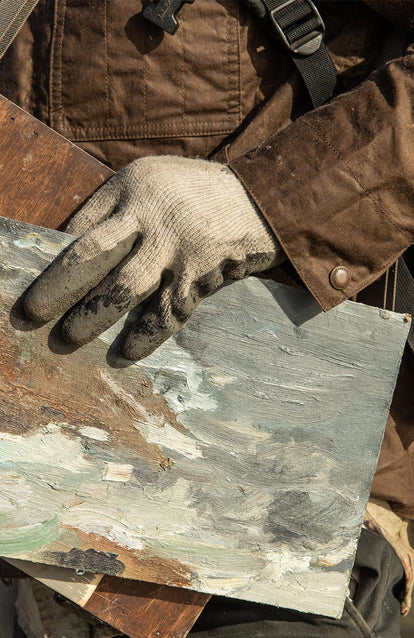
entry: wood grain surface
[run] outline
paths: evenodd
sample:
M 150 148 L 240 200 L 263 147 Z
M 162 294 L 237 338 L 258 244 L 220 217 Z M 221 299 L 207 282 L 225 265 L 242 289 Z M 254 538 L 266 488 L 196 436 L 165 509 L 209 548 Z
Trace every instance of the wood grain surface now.
M 195 616 L 200 614 L 210 597 L 194 591 L 183 591 L 176 588 L 141 582 L 135 580 L 121 579 L 105 576 L 96 591 L 83 608 L 100 618 L 105 617 L 110 624 L 130 636 L 132 631 L 135 638 L 163 638 L 169 636 L 184 638 L 190 630 L 196 620 Z
M 2 187 L 0 193 L 0 216 L 28 222 L 55 229 L 61 227 L 95 190 L 113 174 L 111 170 L 14 104 L 0 96 L 0 175 Z M 138 586 L 129 580 L 125 583 L 122 578 L 105 578 L 105 598 L 108 602 L 106 609 L 96 606 L 96 614 L 104 621 L 134 638 L 141 638 L 142 634 L 136 631 L 135 611 L 148 603 L 148 598 L 144 584 Z M 174 604 L 164 597 L 166 587 L 150 584 L 149 588 L 156 604 L 148 608 L 148 616 L 143 616 L 140 621 L 155 625 L 162 623 L 163 619 L 177 613 L 176 620 L 164 634 L 164 638 L 180 638 L 192 626 L 210 595 L 198 594 L 193 596 L 194 604 L 186 604 L 188 593 L 174 589 Z M 82 577 L 78 577 L 78 588 L 72 571 L 61 568 L 55 585 L 58 590 L 63 586 L 64 594 L 80 605 L 85 602 L 85 585 Z M 95 595 L 100 600 L 99 578 L 91 575 L 87 599 L 93 608 Z M 118 589 L 123 591 L 123 613 L 118 612 L 120 627 L 112 616 L 111 601 L 116 601 Z M 49 568 L 45 577 L 49 584 L 53 586 L 53 577 Z M 177 606 L 179 600 L 183 601 L 178 614 Z M 130 587 L 131 595 L 124 595 Z M 35 573 L 42 579 L 38 568 Z M 157 597 L 158 587 L 161 597 Z
M 34 325 L 19 314 L 19 299 L 35 277 L 72 238 L 64 234 L 3 219 L 0 223 L 0 258 L 2 265 L 0 332 L 0 413 L 0 481 L 2 485 L 0 554 L 73 568 L 150 581 L 333 616 L 341 614 L 360 529 L 408 327 L 406 316 L 347 302 L 324 314 L 309 293 L 252 277 L 225 286 L 203 301 L 180 333 L 163 344 L 154 354 L 135 364 L 120 358 L 116 349 L 104 345 L 115 343 L 124 323 L 120 322 L 92 343 L 77 349 L 62 343 L 55 325 Z
M 0 215 L 6 217 L 52 228 L 59 228 L 103 182 L 113 174 L 111 170 L 42 123 L 29 115 L 17 106 L 0 96 L 0 176 L 2 187 L 0 193 Z

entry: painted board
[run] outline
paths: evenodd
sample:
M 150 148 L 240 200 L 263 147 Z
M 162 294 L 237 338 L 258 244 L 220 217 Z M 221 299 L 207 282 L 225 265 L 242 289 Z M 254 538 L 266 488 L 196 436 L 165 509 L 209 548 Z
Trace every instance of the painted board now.
M 123 328 L 119 324 L 90 345 L 78 349 L 62 344 L 53 326 L 38 327 L 21 317 L 19 298 L 28 285 L 70 239 L 63 234 L 0 219 L 1 308 L 0 321 L 0 555 L 165 584 L 335 616 L 341 614 L 361 524 L 409 324 L 406 316 L 347 302 L 325 314 L 307 293 L 265 280 L 251 278 L 227 285 L 203 302 L 183 330 L 144 361 L 132 365 L 106 348 Z

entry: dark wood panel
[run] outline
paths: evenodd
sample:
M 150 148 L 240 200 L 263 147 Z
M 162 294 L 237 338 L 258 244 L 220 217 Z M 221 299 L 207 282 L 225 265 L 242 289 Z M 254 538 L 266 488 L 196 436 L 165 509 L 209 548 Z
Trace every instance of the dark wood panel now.
M 42 123 L 29 115 L 12 103 L 0 96 L 0 177 L 2 186 L 0 194 L 0 215 L 50 228 L 59 228 L 88 197 L 96 189 L 112 175 L 111 170 Z
M 84 608 L 91 613 L 100 618 L 105 617 L 106 622 L 134 638 L 164 638 L 168 636 L 174 636 L 178 638 L 184 638 L 188 633 L 209 599 L 208 595 L 188 590 L 184 591 L 176 588 L 114 577 L 105 576 Z

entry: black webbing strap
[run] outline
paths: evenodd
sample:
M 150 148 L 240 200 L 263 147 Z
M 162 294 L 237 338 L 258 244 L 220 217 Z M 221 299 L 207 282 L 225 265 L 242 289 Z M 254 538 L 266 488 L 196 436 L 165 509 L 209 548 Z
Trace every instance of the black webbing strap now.
M 21 28 L 33 9 L 40 0 L 0 0 L 0 59 L 1 59 Z
M 395 305 L 394 311 L 401 313 L 409 313 L 412 317 L 412 322 L 407 342 L 413 353 L 414 353 L 414 313 L 414 287 L 414 279 L 404 259 L 401 256 L 396 265 L 396 276 Z
M 293 61 L 302 77 L 309 93 L 312 103 L 315 108 L 325 103 L 334 96 L 337 85 L 337 75 L 335 67 L 323 42 L 325 31 L 324 23 L 314 3 L 310 0 L 261 0 L 266 12 L 270 26 L 277 37 L 289 52 Z
M 301 75 L 307 87 L 314 109 L 324 104 L 334 96 L 337 85 L 337 79 L 336 70 L 323 42 L 318 51 L 308 57 L 293 56 L 293 60 Z

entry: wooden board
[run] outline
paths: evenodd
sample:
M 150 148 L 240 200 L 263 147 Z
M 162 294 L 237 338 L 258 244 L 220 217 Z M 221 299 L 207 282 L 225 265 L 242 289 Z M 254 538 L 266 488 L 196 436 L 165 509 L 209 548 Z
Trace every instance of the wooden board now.
M 156 638 L 170 636 L 177 638 L 184 638 L 190 630 L 198 616 L 202 611 L 210 596 L 192 591 L 146 582 L 90 573 L 78 574 L 76 570 L 22 560 L 8 558 L 9 564 L 19 570 L 15 577 L 26 574 L 34 578 L 76 604 L 97 618 L 104 619 L 107 624 L 135 638 Z
M 2 188 L 0 194 L 0 215 L 10 218 L 33 223 L 52 228 L 59 228 L 113 172 L 107 167 L 0 95 L 0 172 Z M 152 584 L 149 588 L 158 606 L 153 606 L 141 620 L 155 625 L 173 614 L 177 614 L 176 621 L 165 634 L 164 638 L 179 638 L 183 635 L 178 623 L 185 629 L 195 622 L 202 607 L 209 599 L 208 595 L 198 594 L 197 604 L 184 606 L 187 598 L 186 592 L 177 591 L 176 596 L 182 596 L 183 607 L 179 609 L 165 597 L 165 587 L 159 586 L 159 595 Z M 111 584 L 111 591 L 105 591 L 105 597 L 108 603 L 100 618 L 133 638 L 141 638 L 133 614 L 140 611 L 142 604 L 147 605 L 149 599 L 144 595 L 141 600 L 135 586 L 129 580 L 130 596 L 123 596 L 124 613 L 119 615 L 116 626 L 111 613 L 111 601 L 117 601 L 117 587 L 125 593 L 125 582 L 115 577 Z M 76 577 L 69 571 L 62 570 L 55 584 L 58 591 L 63 585 L 67 596 L 80 605 L 84 599 L 84 584 L 81 577 Z M 101 600 L 100 584 L 96 585 L 96 596 L 93 596 L 96 578 L 90 582 L 88 591 L 92 592 L 88 602 L 92 606 L 94 599 Z
M 184 638 L 192 627 L 196 619 L 203 609 L 206 603 L 206 596 L 197 592 L 188 590 L 184 591 L 174 587 L 152 584 L 140 581 L 104 576 L 100 586 L 83 608 L 98 617 L 106 616 L 111 625 L 122 630 L 140 638 L 162 638 L 173 635 L 179 638 Z M 133 605 L 129 602 L 133 596 Z
M 113 174 L 111 170 L 42 123 L 29 115 L 12 103 L 0 96 L 0 175 L 2 186 L 0 193 L 0 215 L 6 217 L 52 228 L 59 228 L 83 203 L 99 186 Z
M 364 509 L 376 463 L 388 409 L 409 324 L 405 316 L 347 302 L 325 314 L 307 293 L 255 278 L 227 285 L 203 302 L 183 330 L 150 357 L 134 366 L 106 349 L 103 342 L 111 343 L 121 328 L 120 324 L 90 345 L 76 350 L 61 343 L 51 326 L 35 327 L 20 316 L 18 299 L 29 283 L 69 239 L 61 234 L 2 220 L 0 225 L 1 299 L 2 311 L 0 325 L 1 389 L 0 479 L 2 483 L 0 554 L 125 577 L 141 579 L 335 616 L 341 613 Z

